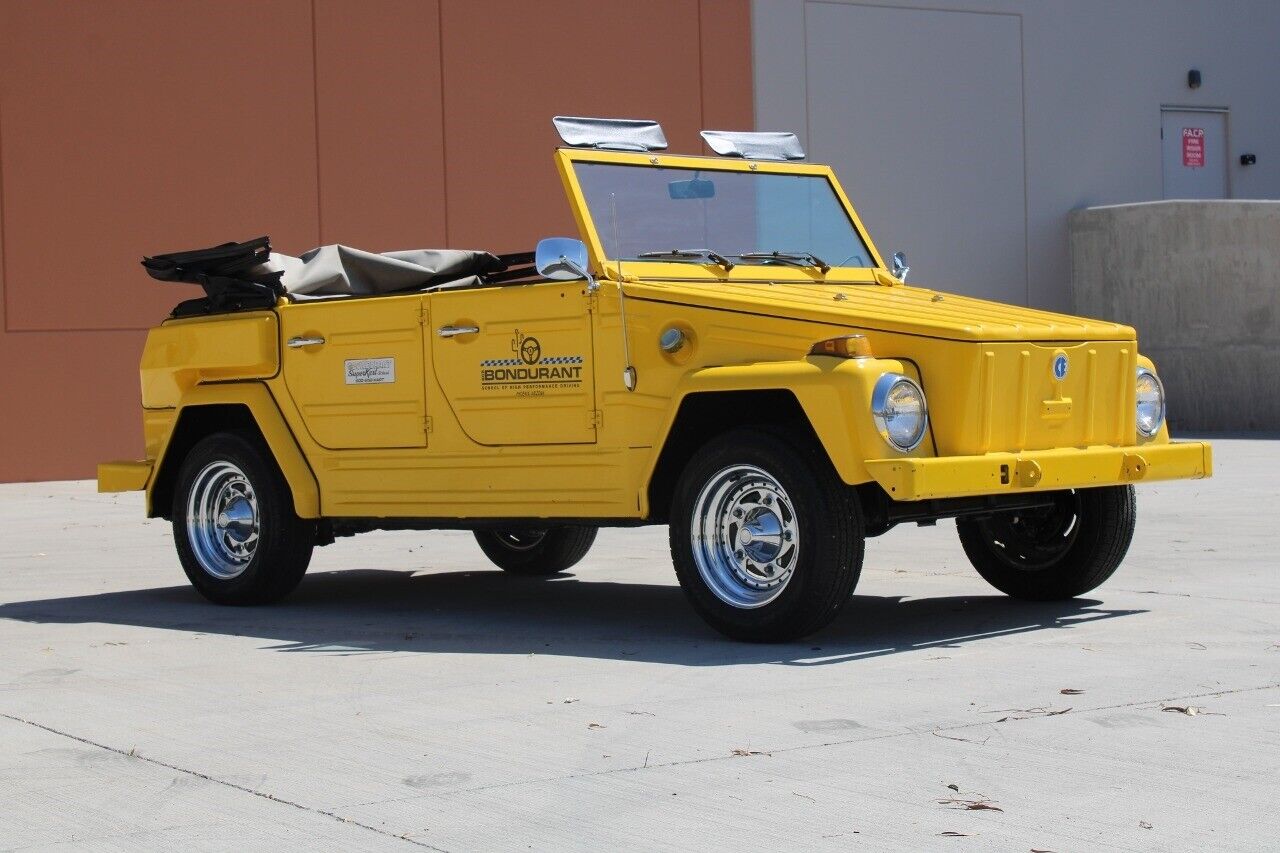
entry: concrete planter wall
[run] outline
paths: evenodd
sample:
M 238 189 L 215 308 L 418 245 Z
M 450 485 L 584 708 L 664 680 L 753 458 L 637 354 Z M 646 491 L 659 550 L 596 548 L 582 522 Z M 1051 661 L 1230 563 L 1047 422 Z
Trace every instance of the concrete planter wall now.
M 1073 210 L 1069 218 L 1072 271 L 1071 284 L 1075 313 L 1128 323 L 1138 330 L 1140 350 L 1154 360 L 1168 391 L 1170 425 L 1181 430 L 1280 430 L 1280 201 L 1223 201 L 1167 201 Z

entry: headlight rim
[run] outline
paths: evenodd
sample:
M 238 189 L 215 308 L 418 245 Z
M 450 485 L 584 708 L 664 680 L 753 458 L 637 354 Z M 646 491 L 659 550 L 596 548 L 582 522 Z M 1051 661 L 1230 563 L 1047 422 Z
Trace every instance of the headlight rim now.
M 878 378 L 873 389 L 871 404 L 871 414 L 878 433 L 888 446 L 900 452 L 910 453 L 921 445 L 929 430 L 929 412 L 927 398 L 921 385 L 911 377 L 901 373 L 886 372 Z M 921 403 L 921 421 L 916 439 L 908 446 L 900 445 L 892 439 L 885 420 L 885 408 L 889 394 L 898 384 L 904 382 L 911 386 L 919 396 Z
M 1153 439 L 1164 427 L 1167 415 L 1167 398 L 1165 388 L 1162 381 L 1154 370 L 1139 365 L 1135 374 L 1135 430 L 1142 439 Z M 1160 404 L 1159 415 L 1152 430 L 1149 432 L 1143 429 L 1137 415 L 1139 403 L 1136 396 L 1137 383 L 1143 375 L 1149 376 L 1154 381 L 1158 392 Z

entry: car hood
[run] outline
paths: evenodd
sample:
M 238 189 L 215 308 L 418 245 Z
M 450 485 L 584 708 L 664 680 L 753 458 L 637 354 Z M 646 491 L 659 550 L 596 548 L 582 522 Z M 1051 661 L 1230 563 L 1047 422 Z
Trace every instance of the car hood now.
M 1005 304 L 913 286 L 888 286 L 872 284 L 697 283 L 657 280 L 628 281 L 625 294 L 633 298 L 845 326 L 960 341 L 1050 341 L 1135 340 L 1136 332 L 1129 326 Z

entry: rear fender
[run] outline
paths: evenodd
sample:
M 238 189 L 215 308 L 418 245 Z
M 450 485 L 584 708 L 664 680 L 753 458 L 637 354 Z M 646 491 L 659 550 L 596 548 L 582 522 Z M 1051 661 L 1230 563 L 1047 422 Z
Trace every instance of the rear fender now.
M 264 384 L 257 382 L 196 385 L 183 395 L 177 409 L 175 425 L 159 444 L 155 472 L 146 489 L 146 508 L 149 517 L 166 514 L 176 473 L 189 447 L 212 431 L 241 423 L 257 429 L 287 481 L 293 497 L 295 512 L 300 518 L 318 518 L 320 514 L 319 488 L 314 475 L 270 392 Z

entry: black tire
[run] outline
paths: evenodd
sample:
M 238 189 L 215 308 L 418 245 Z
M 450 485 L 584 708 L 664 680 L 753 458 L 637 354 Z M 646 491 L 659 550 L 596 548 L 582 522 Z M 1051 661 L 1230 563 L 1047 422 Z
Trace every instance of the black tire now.
M 732 639 L 753 642 L 786 642 L 812 633 L 829 624 L 850 599 L 860 573 L 864 552 L 863 519 L 855 491 L 840 480 L 821 447 L 809 438 L 783 429 L 743 428 L 718 436 L 696 452 L 676 483 L 670 514 L 670 546 L 677 577 L 691 605 L 710 626 Z M 753 516 L 760 529 L 743 534 Z M 707 530 L 720 531 L 714 536 L 702 535 Z
M 223 605 L 249 605 L 270 603 L 281 599 L 298 585 L 308 566 L 316 538 L 316 522 L 296 517 L 291 492 L 268 449 L 257 437 L 237 432 L 222 432 L 204 438 L 189 451 L 178 472 L 171 515 L 176 548 L 185 573 L 194 587 L 208 600 Z M 201 521 L 201 512 L 189 513 L 193 501 L 196 506 L 224 506 L 213 522 Z M 257 522 L 256 538 L 250 531 L 253 519 Z
M 597 528 L 588 526 L 573 526 L 564 525 L 546 528 L 526 528 L 503 530 L 475 530 L 475 537 L 484 554 L 498 567 L 512 574 L 528 576 L 546 576 L 563 572 L 579 562 L 589 551 L 597 535 Z
M 1005 513 L 977 520 L 958 520 L 957 527 L 964 551 L 981 576 L 1000 592 L 1020 599 L 1042 601 L 1070 599 L 1093 590 L 1107 580 L 1123 561 L 1132 540 L 1136 519 L 1136 499 L 1133 486 L 1112 486 L 1055 493 L 1055 504 L 1052 509 Z

